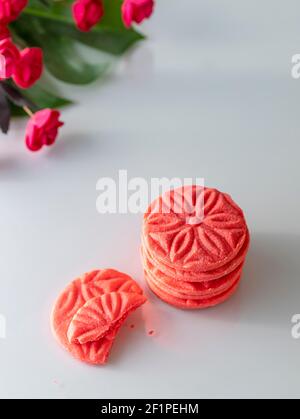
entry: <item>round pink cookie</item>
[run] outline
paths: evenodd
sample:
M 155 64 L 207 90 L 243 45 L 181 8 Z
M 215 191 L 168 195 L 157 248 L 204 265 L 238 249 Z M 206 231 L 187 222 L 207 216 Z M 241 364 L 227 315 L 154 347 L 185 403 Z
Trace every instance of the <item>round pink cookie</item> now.
M 174 279 L 178 281 L 191 282 L 205 282 L 214 281 L 228 275 L 232 272 L 236 270 L 240 265 L 244 263 L 249 247 L 250 242 L 249 233 L 247 233 L 246 239 L 241 249 L 234 259 L 233 259 L 228 263 L 214 270 L 209 271 L 205 272 L 200 272 L 186 271 L 174 268 L 154 259 L 153 254 L 152 256 L 146 246 L 144 238 L 142 236 L 142 245 L 143 253 L 151 263 L 153 265 L 162 272 L 169 277 Z
M 147 257 L 143 256 L 143 261 L 144 269 L 148 274 L 163 291 L 179 298 L 194 299 L 211 298 L 225 292 L 232 287 L 232 286 L 240 277 L 242 272 L 243 264 L 242 264 L 229 274 L 223 277 L 213 281 L 203 282 L 190 282 L 177 280 L 166 275 L 152 264 Z
M 215 306 L 224 302 L 235 292 L 238 287 L 240 280 L 240 278 L 232 285 L 230 289 L 223 293 L 211 298 L 195 299 L 179 298 L 169 294 L 162 290 L 152 277 L 151 278 L 145 270 L 144 274 L 147 282 L 150 288 L 161 300 L 178 308 L 185 309 L 202 309 Z
M 227 264 L 237 256 L 245 243 L 248 233 L 246 222 L 242 211 L 229 196 L 215 189 L 205 188 L 200 188 L 196 186 L 188 186 L 170 191 L 157 199 L 151 204 L 144 217 L 143 235 L 147 249 L 154 259 L 172 268 L 192 272 L 205 272 L 215 270 Z M 201 212 L 204 213 L 201 219 Z
M 80 277 L 71 282 L 59 296 L 53 308 L 51 319 L 52 330 L 58 342 L 76 358 L 82 361 L 93 364 L 104 364 L 107 360 L 116 335 L 120 327 L 130 312 L 136 309 L 146 301 L 142 290 L 132 278 L 127 275 L 111 269 L 95 270 Z

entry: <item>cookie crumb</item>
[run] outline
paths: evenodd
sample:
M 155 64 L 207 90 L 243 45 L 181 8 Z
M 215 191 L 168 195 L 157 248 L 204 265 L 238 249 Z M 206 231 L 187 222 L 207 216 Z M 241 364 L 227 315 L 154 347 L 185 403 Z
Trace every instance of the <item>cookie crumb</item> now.
M 149 336 L 153 336 L 155 333 L 155 331 L 153 330 L 149 330 L 148 334 Z
M 130 326 L 131 329 L 134 329 L 135 327 L 134 323 L 133 325 L 132 323 Z

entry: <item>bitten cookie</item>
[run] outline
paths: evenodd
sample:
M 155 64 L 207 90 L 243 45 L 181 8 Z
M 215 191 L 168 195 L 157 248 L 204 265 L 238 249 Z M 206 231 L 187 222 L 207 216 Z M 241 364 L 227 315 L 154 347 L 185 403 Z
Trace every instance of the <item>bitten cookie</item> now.
M 147 301 L 142 290 L 132 278 L 127 275 L 111 269 L 105 270 L 95 270 L 80 277 L 71 282 L 59 296 L 54 306 L 51 318 L 52 328 L 54 335 L 60 344 L 76 358 L 82 361 L 93 364 L 105 364 L 118 331 L 125 320 L 130 313 Z

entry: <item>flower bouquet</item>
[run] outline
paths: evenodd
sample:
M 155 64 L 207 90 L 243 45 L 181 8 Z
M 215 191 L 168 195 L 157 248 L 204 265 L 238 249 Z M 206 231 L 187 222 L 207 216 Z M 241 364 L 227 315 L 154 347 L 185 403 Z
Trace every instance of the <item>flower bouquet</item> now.
M 60 113 L 57 109 L 72 102 L 55 92 L 53 85 L 54 79 L 73 84 L 88 84 L 107 73 L 111 56 L 121 56 L 135 43 L 145 37 L 131 26 L 140 23 L 151 16 L 154 6 L 154 0 L 75 0 L 16 0 L 0 0 L 0 127 L 3 133 L 8 133 L 11 116 L 29 116 L 24 143 L 30 151 L 38 151 L 44 146 L 50 146 L 55 142 L 59 128 L 64 124 L 60 120 Z M 88 62 L 78 48 L 80 44 L 102 51 L 101 62 L 97 64 Z

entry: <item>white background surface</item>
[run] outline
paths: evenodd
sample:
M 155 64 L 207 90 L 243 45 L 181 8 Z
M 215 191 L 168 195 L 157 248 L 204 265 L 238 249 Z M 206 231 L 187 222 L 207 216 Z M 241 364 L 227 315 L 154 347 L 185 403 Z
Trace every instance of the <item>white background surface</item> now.
M 291 316 L 300 312 L 299 131 L 300 81 L 291 79 L 291 56 L 300 52 L 299 1 L 276 2 L 272 1 L 160 0 L 154 18 L 143 27 L 150 37 L 122 61 L 106 82 L 83 88 L 67 88 L 68 94 L 81 103 L 62 111 L 66 124 L 55 148 L 35 155 L 27 153 L 22 143 L 24 124 L 17 122 L 8 137 L 0 136 L 0 312 L 7 318 L 7 338 L 0 340 L 0 397 L 7 397 L 264 397 L 300 397 L 300 341 L 291 338 Z M 252 233 L 252 243 L 242 284 L 237 294 L 225 304 L 205 311 L 185 312 L 174 309 L 161 302 L 148 292 L 150 303 L 130 318 L 128 324 L 135 323 L 135 329 L 123 328 L 117 339 L 108 366 L 98 368 L 85 365 L 71 358 L 52 338 L 49 325 L 49 315 L 53 301 L 68 282 L 78 275 L 93 268 L 113 267 L 129 273 L 144 285 L 139 255 L 141 215 L 99 215 L 96 211 L 96 181 L 103 176 L 117 177 L 118 169 L 127 169 L 129 177 L 205 177 L 206 184 L 230 193 L 244 210 Z M 147 335 L 149 328 L 156 331 L 154 338 Z

